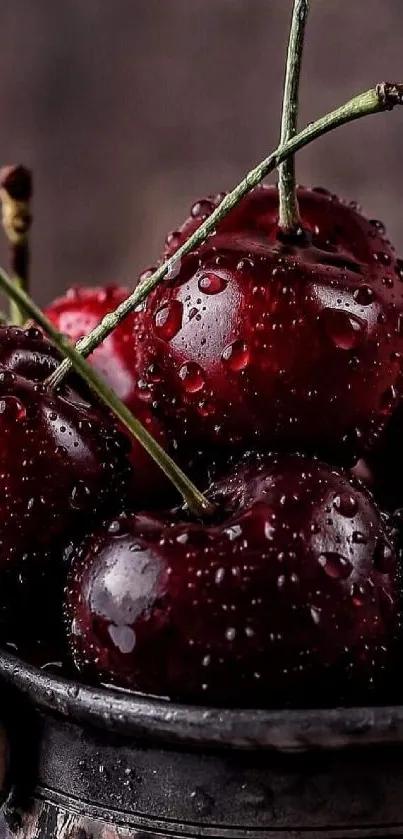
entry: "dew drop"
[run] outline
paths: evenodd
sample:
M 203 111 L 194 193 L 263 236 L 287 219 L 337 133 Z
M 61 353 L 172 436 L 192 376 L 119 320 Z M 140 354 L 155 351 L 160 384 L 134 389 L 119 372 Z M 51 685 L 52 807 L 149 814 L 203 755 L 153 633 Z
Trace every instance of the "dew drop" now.
M 25 419 L 27 415 L 26 409 L 22 402 L 16 396 L 4 396 L 0 401 L 0 413 L 4 419 L 12 421 L 21 421 Z
M 225 635 L 225 636 L 228 641 L 232 641 L 235 639 L 236 635 L 236 630 L 234 627 L 230 627 L 226 630 Z
M 192 393 L 198 392 L 204 387 L 205 381 L 203 370 L 196 362 L 189 362 L 182 365 L 179 370 L 179 377 L 181 380 L 184 388 L 187 392 Z
M 223 567 L 219 567 L 221 568 L 218 568 L 215 574 L 215 580 L 216 584 L 220 584 L 223 580 L 225 575 L 225 570 Z
M 363 532 L 356 530 L 358 531 L 353 531 L 351 539 L 354 544 L 359 544 L 363 545 L 367 544 L 367 538 L 364 533 L 361 533 Z
M 385 251 L 379 251 L 374 253 L 374 260 L 380 264 L 383 265 L 387 266 L 391 264 L 391 257 L 389 253 Z
M 250 359 L 250 351 L 245 341 L 238 339 L 223 350 L 222 357 L 223 361 L 229 369 L 235 372 L 239 372 L 243 370 L 248 366 Z
M 384 236 L 386 233 L 386 228 L 383 222 L 377 219 L 371 219 L 369 223 L 376 229 L 381 236 Z
M 227 280 L 223 277 L 218 274 L 210 272 L 202 275 L 198 281 L 198 286 L 199 290 L 205 294 L 214 295 L 224 291 L 227 285 Z
M 78 481 L 73 488 L 71 493 L 70 500 L 71 507 L 74 509 L 79 510 L 86 506 L 89 498 L 91 494 L 89 487 L 82 481 Z
M 392 277 L 390 276 L 384 276 L 382 279 L 382 284 L 387 288 L 392 288 L 394 284 L 394 281 Z
M 357 317 L 341 310 L 326 308 L 322 313 L 325 329 L 328 336 L 337 348 L 343 350 L 351 350 L 358 346 L 365 337 L 366 325 L 364 321 Z
M 351 594 L 353 605 L 360 607 L 365 604 L 365 591 L 364 587 L 357 583 L 354 583 L 351 588 Z
M 165 240 L 165 245 L 169 248 L 173 248 L 179 244 L 181 237 L 181 235 L 179 231 L 174 230 L 174 231 L 169 232 Z
M 321 610 L 315 607 L 311 606 L 310 609 L 310 613 L 313 621 L 317 626 L 320 622 L 321 616 Z
M 353 298 L 359 305 L 366 306 L 371 304 L 374 300 L 374 293 L 371 288 L 367 285 L 362 285 L 355 290 L 353 294 Z
M 190 213 L 193 218 L 199 218 L 210 214 L 214 208 L 213 202 L 207 199 L 203 199 L 194 203 L 191 208 Z
M 156 312 L 154 317 L 155 331 L 158 337 L 164 340 L 169 340 L 175 337 L 181 328 L 183 315 L 183 305 L 179 300 L 174 300 L 161 306 Z
M 333 505 L 339 514 L 347 518 L 353 518 L 357 511 L 357 502 L 355 498 L 352 494 L 347 492 L 336 495 L 333 501 Z
M 121 530 L 121 523 L 119 520 L 115 519 L 109 523 L 107 529 L 109 534 L 116 535 L 120 534 Z
M 393 572 L 396 564 L 395 555 L 391 546 L 385 539 L 381 538 L 378 541 L 375 547 L 373 558 L 375 568 L 382 574 L 388 574 Z
M 323 552 L 319 557 L 319 563 L 329 578 L 336 579 L 347 579 L 350 575 L 352 573 L 353 567 L 349 560 L 336 552 Z
M 203 417 L 207 417 L 213 415 L 215 412 L 215 406 L 213 402 L 208 400 L 201 400 L 198 405 L 198 410 L 199 414 Z
M 403 260 L 399 258 L 396 261 L 396 266 L 395 271 L 397 276 L 400 281 L 403 281 Z

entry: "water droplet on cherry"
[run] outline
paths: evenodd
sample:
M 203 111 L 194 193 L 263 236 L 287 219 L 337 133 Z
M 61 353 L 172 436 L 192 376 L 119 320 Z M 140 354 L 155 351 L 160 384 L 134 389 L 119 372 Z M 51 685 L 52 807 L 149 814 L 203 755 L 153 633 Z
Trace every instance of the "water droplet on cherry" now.
M 181 380 L 184 388 L 187 392 L 192 393 L 198 392 L 200 390 L 204 387 L 205 381 L 203 370 L 196 362 L 190 362 L 183 364 L 179 370 L 179 377 Z
M 183 315 L 183 305 L 179 300 L 174 300 L 162 306 L 156 311 L 154 319 L 156 335 L 163 340 L 170 340 L 175 337 L 181 328 Z
M 359 305 L 366 306 L 371 304 L 374 300 L 374 292 L 370 287 L 366 285 L 362 285 L 355 290 L 353 294 L 353 298 Z
M 343 350 L 351 350 L 358 346 L 365 336 L 366 326 L 365 322 L 359 318 L 344 311 L 329 308 L 323 310 L 322 316 L 326 332 L 328 336 L 337 348 Z
M 223 277 L 215 273 L 210 272 L 205 274 L 199 279 L 198 284 L 199 290 L 206 294 L 213 295 L 222 292 L 226 288 L 227 284 L 227 280 Z
M 339 514 L 347 518 L 353 518 L 357 511 L 357 502 L 356 498 L 352 495 L 347 492 L 345 493 L 341 493 L 336 496 L 333 501 L 333 505 Z
M 239 372 L 243 370 L 248 366 L 250 359 L 250 352 L 246 342 L 241 339 L 235 341 L 224 349 L 222 355 L 223 361 L 229 369 L 235 372 Z
M 327 576 L 333 579 L 347 579 L 350 575 L 352 573 L 353 567 L 350 561 L 339 553 L 333 552 L 323 552 L 319 557 L 319 562 Z

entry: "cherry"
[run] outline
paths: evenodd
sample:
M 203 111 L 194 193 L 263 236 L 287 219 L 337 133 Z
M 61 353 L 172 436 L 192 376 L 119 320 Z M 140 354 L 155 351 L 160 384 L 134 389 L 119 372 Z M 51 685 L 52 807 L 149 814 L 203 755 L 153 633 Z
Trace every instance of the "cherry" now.
M 342 472 L 302 455 L 249 455 L 210 490 L 209 497 L 221 506 L 221 518 L 210 524 L 187 520 L 177 511 L 158 517 L 154 514 L 134 514 L 113 519 L 85 541 L 71 568 L 67 589 L 66 622 L 69 643 L 77 667 L 87 677 L 137 691 L 168 696 L 173 699 L 234 706 L 315 705 L 362 700 L 382 685 L 397 630 L 396 558 L 385 524 L 366 490 Z
M 403 271 L 378 221 L 367 221 L 355 208 L 322 189 L 299 188 L 298 193 L 303 229 L 285 237 L 278 227 L 278 188 L 261 185 L 246 197 L 218 226 L 217 233 L 173 269 L 167 281 L 159 286 L 146 301 L 143 325 L 143 353 L 140 362 L 141 379 L 148 388 L 150 400 L 164 417 L 171 435 L 192 446 L 196 438 L 208 446 L 263 444 L 326 453 L 361 452 L 371 445 L 402 391 L 400 355 L 403 349 Z M 171 255 L 221 200 L 221 195 L 197 203 L 182 228 L 167 237 L 165 255 Z
M 126 497 L 131 471 L 127 458 L 128 443 L 105 414 L 85 402 L 76 392 L 65 386 L 62 393 L 53 394 L 46 389 L 44 384 L 30 381 L 0 366 L 0 562 L 1 584 L 0 606 L 9 617 L 13 604 L 17 603 L 16 620 L 25 622 L 26 616 L 21 606 L 22 598 L 27 596 L 40 620 L 46 598 L 45 591 L 49 594 L 47 581 L 57 576 L 64 547 L 113 509 L 120 508 Z M 51 604 L 55 595 L 50 591 Z
M 160 444 L 166 447 L 167 441 L 163 425 L 154 415 L 149 404 L 151 394 L 138 375 L 139 350 L 136 336 L 139 329 L 141 313 L 133 313 L 97 347 L 89 359 L 93 365 L 112 387 L 120 398 Z M 84 335 L 88 333 L 110 312 L 128 297 L 129 290 L 116 285 L 111 285 L 104 288 L 75 287 L 49 305 L 45 313 L 52 323 L 75 343 Z M 171 489 L 163 473 L 138 442 L 133 438 L 131 442 L 131 461 L 134 467 L 134 478 L 133 491 L 142 503 L 160 506 L 170 499 Z M 155 369 L 154 378 L 158 375 Z

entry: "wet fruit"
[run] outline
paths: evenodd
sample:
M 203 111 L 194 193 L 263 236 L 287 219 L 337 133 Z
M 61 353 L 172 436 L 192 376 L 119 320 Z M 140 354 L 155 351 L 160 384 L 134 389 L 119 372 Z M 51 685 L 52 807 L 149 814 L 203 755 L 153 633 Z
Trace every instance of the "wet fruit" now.
M 163 425 L 152 412 L 150 404 L 150 394 L 138 374 L 139 347 L 137 337 L 141 319 L 141 313 L 133 313 L 99 345 L 89 358 L 90 362 L 105 379 L 120 398 L 160 444 L 166 447 L 167 441 Z M 70 289 L 63 297 L 56 299 L 44 312 L 57 328 L 75 342 L 94 328 L 107 314 L 115 309 L 130 293 L 128 289 L 113 284 L 104 288 L 93 288 L 79 287 Z M 138 442 L 132 437 L 130 458 L 134 468 L 133 500 L 138 499 L 138 503 L 160 506 L 171 498 L 171 488 L 161 470 Z M 158 373 L 156 368 L 149 373 L 156 380 Z
M 403 348 L 403 270 L 378 221 L 367 221 L 360 213 L 325 190 L 298 189 L 303 228 L 300 235 L 289 238 L 278 230 L 278 188 L 263 185 L 252 192 L 218 225 L 217 233 L 196 251 L 183 259 L 146 301 L 143 332 L 144 353 L 140 361 L 141 378 L 152 402 L 182 446 L 200 439 L 207 446 L 266 444 L 276 447 L 339 454 L 343 458 L 369 449 L 402 392 L 401 355 Z M 221 196 L 197 203 L 182 228 L 167 238 L 166 255 L 171 255 L 220 201 Z
M 213 486 L 208 496 L 220 505 L 220 518 L 210 525 L 183 519 L 177 511 L 164 518 L 143 514 L 112 519 L 85 542 L 70 571 L 66 609 L 67 636 L 77 667 L 88 678 L 180 700 L 235 706 L 296 705 L 364 701 L 381 688 L 397 631 L 396 557 L 380 514 L 364 489 L 333 468 L 299 455 L 251 455 L 238 464 L 227 477 Z
M 108 419 L 66 386 L 62 395 L 47 392 L 43 384 L 32 382 L 0 367 L 0 571 L 2 575 L 2 592 L 0 599 L 3 606 L 4 585 L 6 577 L 19 584 L 28 579 L 34 579 L 46 562 L 57 563 L 60 558 L 61 546 L 74 539 L 83 527 L 89 527 L 112 508 L 120 508 L 124 501 L 131 471 L 127 459 L 127 442 Z

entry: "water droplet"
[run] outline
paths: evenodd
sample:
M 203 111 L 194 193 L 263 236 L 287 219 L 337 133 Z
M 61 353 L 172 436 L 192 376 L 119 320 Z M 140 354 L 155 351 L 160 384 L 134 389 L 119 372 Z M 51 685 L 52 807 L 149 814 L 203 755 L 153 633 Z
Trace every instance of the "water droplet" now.
M 221 357 L 228 368 L 235 372 L 239 372 L 245 369 L 249 363 L 250 359 L 250 351 L 245 341 L 240 339 L 235 341 L 224 349 Z
M 235 639 L 236 635 L 236 630 L 234 627 L 230 627 L 226 630 L 225 635 L 225 636 L 228 641 L 232 641 Z
M 381 410 L 389 414 L 391 409 L 395 406 L 398 398 L 398 394 L 394 386 L 392 385 L 381 394 L 380 401 L 380 406 Z
M 158 337 L 164 340 L 170 340 L 175 337 L 181 328 L 183 316 L 183 305 L 179 300 L 174 300 L 161 306 L 155 314 L 154 320 L 156 333 Z
M 203 370 L 196 362 L 189 362 L 184 364 L 183 364 L 179 370 L 179 377 L 181 380 L 184 388 L 187 392 L 192 393 L 197 392 L 204 387 L 205 381 Z
M 355 606 L 360 607 L 365 604 L 365 590 L 363 586 L 357 583 L 354 583 L 351 588 L 352 601 Z
M 26 408 L 18 398 L 13 396 L 4 396 L 0 401 L 0 413 L 4 419 L 11 421 L 21 421 L 25 419 L 27 414 Z
M 377 219 L 371 219 L 369 222 L 379 233 L 383 237 L 386 233 L 386 228 L 383 222 Z
M 322 316 L 327 334 L 337 348 L 343 350 L 351 350 L 358 346 L 365 337 L 366 323 L 361 319 L 342 310 L 327 308 L 323 311 Z
M 215 407 L 214 403 L 208 400 L 202 400 L 198 405 L 198 411 L 201 416 L 205 417 L 210 416 L 215 413 Z
M 206 294 L 211 295 L 217 294 L 221 292 L 226 288 L 227 284 L 227 280 L 223 277 L 215 273 L 210 272 L 202 275 L 198 282 L 198 287 L 200 291 Z
M 397 331 L 399 335 L 399 336 L 403 336 L 403 315 L 401 314 L 398 316 Z
M 200 787 L 191 792 L 190 797 L 194 811 L 199 815 L 208 815 L 212 810 L 214 806 L 214 801 L 211 796 Z
M 223 567 L 219 567 L 221 568 L 218 568 L 215 574 L 215 580 L 216 584 L 220 584 L 223 580 L 225 575 L 225 570 Z
M 179 243 L 181 238 L 181 235 L 179 231 L 174 230 L 174 231 L 169 232 L 165 240 L 165 244 L 169 249 L 173 249 L 174 247 L 178 246 Z
M 400 281 L 403 281 L 403 260 L 399 258 L 396 261 L 395 273 Z
M 373 257 L 375 261 L 383 265 L 387 266 L 391 264 L 391 257 L 389 253 L 385 251 L 379 251 L 374 253 Z
M 355 544 L 360 544 L 364 545 L 367 544 L 367 538 L 363 532 L 357 530 L 352 533 L 352 542 Z
M 108 628 L 108 632 L 114 644 L 122 654 L 130 654 L 134 649 L 136 642 L 136 637 L 135 633 L 131 627 L 126 625 L 120 625 L 110 624 Z
M 109 522 L 109 523 L 107 527 L 108 533 L 113 534 L 111 535 L 116 535 L 121 533 L 122 526 L 120 521 L 116 519 Z
M 357 502 L 354 496 L 347 492 L 336 495 L 333 501 L 333 505 L 339 514 L 347 518 L 351 518 L 354 517 L 357 511 Z
M 318 608 L 311 606 L 310 609 L 310 613 L 313 621 L 317 626 L 320 622 L 321 616 L 321 610 Z
M 323 552 L 319 557 L 318 561 L 327 575 L 329 577 L 333 579 L 347 579 L 350 575 L 353 569 L 353 567 L 349 560 L 336 552 Z
M 251 271 L 254 269 L 255 265 L 253 259 L 247 257 L 243 257 L 238 263 L 236 267 L 237 272 L 238 271 Z
M 353 298 L 359 305 L 366 306 L 371 304 L 374 300 L 374 293 L 371 288 L 367 285 L 362 285 L 355 290 L 353 294 Z
M 385 287 L 390 288 L 392 288 L 394 284 L 394 281 L 392 277 L 390 276 L 384 276 L 382 279 L 382 283 Z
M 74 509 L 79 510 L 87 506 L 89 497 L 91 496 L 91 491 L 89 487 L 82 481 L 78 481 L 73 488 L 71 493 L 70 500 L 71 507 Z
M 210 214 L 214 208 L 213 202 L 207 199 L 203 199 L 194 203 L 191 208 L 190 213 L 193 218 L 199 218 Z
M 394 571 L 396 563 L 395 555 L 392 546 L 384 539 L 382 538 L 377 541 L 374 552 L 373 559 L 375 568 L 382 574 L 389 574 Z

